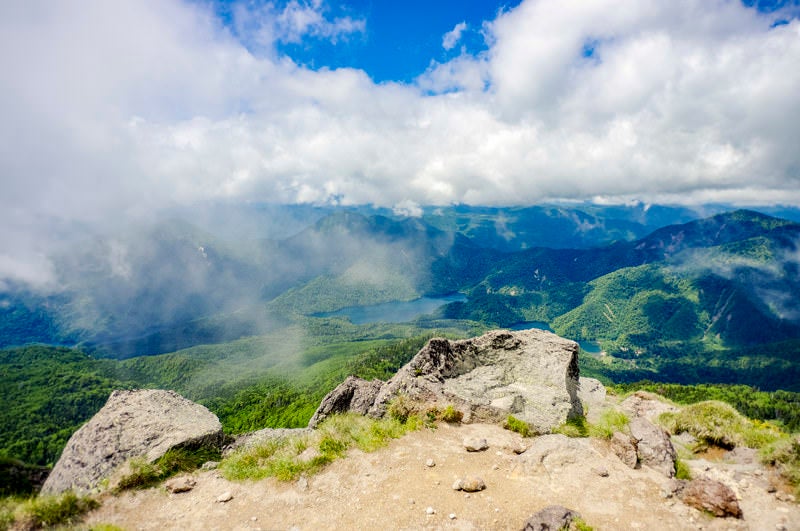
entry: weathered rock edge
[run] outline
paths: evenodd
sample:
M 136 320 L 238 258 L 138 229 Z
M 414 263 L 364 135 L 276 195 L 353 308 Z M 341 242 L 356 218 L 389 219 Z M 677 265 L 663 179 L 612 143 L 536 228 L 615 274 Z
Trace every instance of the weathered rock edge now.
M 376 417 L 385 416 L 390 400 L 402 395 L 417 403 L 441 407 L 452 405 L 464 413 L 464 422 L 498 422 L 510 414 L 528 423 L 539 433 L 545 433 L 562 424 L 569 418 L 583 416 L 583 409 L 578 395 L 579 387 L 578 344 L 547 331 L 532 329 L 520 331 L 495 330 L 478 337 L 464 340 L 431 339 L 420 351 L 387 382 L 369 381 L 351 376 L 325 397 L 309 423 L 309 427 L 315 427 L 330 414 L 351 411 Z
M 107 402 L 93 418 L 73 434 L 63 451 L 59 460 L 42 487 L 42 494 L 57 494 L 71 489 L 81 493 L 90 492 L 119 467 L 131 458 L 140 457 L 150 462 L 154 461 L 173 448 L 195 448 L 205 446 L 219 447 L 223 440 L 222 426 L 218 418 L 205 407 L 190 401 L 172 391 L 150 390 L 119 390 L 112 392 Z

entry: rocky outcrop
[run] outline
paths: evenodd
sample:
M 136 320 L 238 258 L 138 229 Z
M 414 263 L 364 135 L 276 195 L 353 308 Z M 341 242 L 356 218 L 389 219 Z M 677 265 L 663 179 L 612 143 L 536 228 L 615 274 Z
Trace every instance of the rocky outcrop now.
M 718 517 L 732 516 L 736 518 L 742 518 L 742 513 L 735 492 L 729 487 L 718 481 L 707 478 L 698 478 L 689 482 L 681 492 L 680 496 L 683 502 L 698 509 L 708 512 Z
M 532 515 L 525 523 L 523 527 L 523 531 L 551 531 L 570 530 L 575 529 L 573 522 L 580 518 L 580 514 L 576 512 L 559 505 L 551 505 Z
M 97 487 L 101 480 L 110 476 L 114 470 L 131 458 L 140 457 L 152 463 L 172 448 L 181 447 L 220 446 L 223 438 L 222 427 L 216 416 L 203 406 L 190 401 L 171 391 L 157 390 L 113 391 L 104 407 L 91 420 L 72 435 L 56 465 L 42 488 L 44 494 L 53 494 L 72 489 L 78 492 L 88 492 Z
M 314 428 L 329 415 L 348 411 L 366 415 L 374 403 L 384 382 L 376 379 L 369 381 L 350 375 L 343 383 L 325 397 L 309 422 L 309 427 Z
M 527 423 L 538 433 L 548 432 L 574 416 L 582 416 L 583 410 L 578 396 L 579 374 L 577 358 L 578 347 L 576 343 L 542 330 L 527 330 L 514 332 L 498 330 L 473 339 L 457 341 L 433 339 L 406 365 L 392 378 L 381 386 L 367 413 L 378 418 L 384 415 L 391 400 L 401 395 L 421 404 L 445 406 L 451 404 L 465 413 L 463 421 L 501 421 L 511 414 Z M 373 392 L 372 383 L 349 379 L 327 396 L 315 418 L 325 414 L 326 404 L 354 403 L 358 392 L 357 410 L 363 410 L 368 396 Z

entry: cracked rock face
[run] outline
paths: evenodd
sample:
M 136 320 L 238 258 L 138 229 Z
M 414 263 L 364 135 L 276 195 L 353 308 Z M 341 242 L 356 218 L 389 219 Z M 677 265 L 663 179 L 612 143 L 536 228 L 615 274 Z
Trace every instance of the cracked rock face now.
M 91 420 L 72 435 L 56 465 L 42 488 L 43 494 L 56 494 L 71 489 L 81 493 L 89 492 L 129 459 L 140 456 L 151 463 L 173 448 L 180 447 L 220 446 L 223 436 L 221 423 L 216 416 L 203 406 L 190 401 L 172 391 L 156 390 L 119 390 L 113 392 L 104 406 Z
M 388 403 L 397 396 L 404 395 L 414 401 L 442 406 L 451 404 L 464 412 L 464 421 L 498 421 L 510 414 L 528 423 L 536 432 L 545 433 L 562 424 L 569 418 L 583 413 L 579 397 L 578 345 L 549 332 L 540 330 L 507 331 L 497 330 L 472 339 L 456 341 L 433 339 L 406 365 L 393 377 L 378 388 L 367 413 L 379 418 L 386 413 Z M 321 411 L 331 402 L 342 403 L 337 397 L 359 396 L 347 410 L 363 411 L 365 404 L 364 397 L 375 392 L 374 383 L 349 379 L 322 401 Z

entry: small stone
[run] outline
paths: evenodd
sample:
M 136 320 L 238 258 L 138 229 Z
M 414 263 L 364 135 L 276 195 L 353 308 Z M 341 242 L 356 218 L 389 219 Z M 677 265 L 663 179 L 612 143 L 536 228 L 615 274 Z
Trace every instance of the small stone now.
M 454 520 L 456 518 L 456 514 L 455 513 L 451 513 L 448 515 L 449 519 Z
M 211 470 L 215 469 L 219 466 L 219 462 L 217 461 L 208 461 L 202 464 L 201 469 L 204 470 Z
M 484 480 L 481 478 L 476 476 L 474 477 L 467 478 L 461 481 L 461 490 L 468 492 L 477 492 L 485 489 L 486 487 Z
M 432 459 L 427 459 L 426 463 L 424 464 L 428 467 L 434 467 L 435 465 L 435 461 Z
M 297 486 L 301 491 L 305 491 L 307 490 L 309 486 L 308 481 L 306 477 L 300 477 L 297 482 Z
M 466 450 L 470 452 L 474 452 L 483 451 L 489 448 L 489 446 L 485 438 L 469 438 L 464 440 L 463 444 Z
M 190 477 L 185 476 L 181 477 L 172 478 L 165 483 L 166 490 L 172 493 L 179 493 L 191 491 L 196 485 L 196 481 Z
M 437 486 L 441 485 L 441 481 L 439 480 L 437 480 L 434 482 L 436 486 Z
M 464 495 L 464 498 L 467 499 L 471 498 L 471 495 L 467 493 L 467 494 Z
M 433 508 L 429 506 L 428 508 L 427 506 L 426 513 L 428 515 L 433 515 L 437 512 Z
M 499 470 L 499 465 L 495 464 L 492 466 L 492 470 Z
M 766 492 L 769 493 L 775 493 L 777 490 L 777 486 L 771 483 L 767 486 Z
M 415 500 L 413 499 L 409 499 L 409 504 L 413 505 L 415 504 Z
M 452 485 L 452 489 L 456 491 L 462 490 L 462 481 L 461 479 L 457 479 Z
M 216 502 L 221 503 L 225 503 L 233 499 L 233 495 L 230 491 L 226 491 L 220 495 L 216 498 Z
M 595 467 L 597 468 L 592 468 L 592 471 L 597 475 L 601 477 L 609 477 L 609 473 L 607 469 L 603 467 Z
M 258 520 L 259 519 L 255 516 L 251 517 L 250 520 L 254 522 Z

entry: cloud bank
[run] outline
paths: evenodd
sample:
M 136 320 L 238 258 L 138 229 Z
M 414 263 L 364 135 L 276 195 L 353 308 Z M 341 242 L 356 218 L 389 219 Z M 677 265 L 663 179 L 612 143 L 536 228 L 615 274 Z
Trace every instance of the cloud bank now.
M 0 227 L 0 276 L 33 280 L 49 275 L 43 257 L 60 230 L 148 215 L 153 209 L 215 199 L 299 203 L 377 204 L 405 210 L 417 204 L 522 204 L 558 200 L 771 203 L 800 205 L 800 20 L 787 11 L 763 14 L 730 0 L 527 0 L 483 25 L 489 49 L 475 56 L 464 53 L 445 63 L 434 63 L 412 83 L 374 83 L 365 72 L 353 69 L 307 69 L 279 52 L 278 44 L 311 38 L 335 41 L 365 32 L 370 20 L 356 18 L 329 19 L 323 0 L 236 6 L 231 23 L 224 24 L 207 3 L 176 0 L 32 1 L 0 4 Z M 457 43 L 458 24 L 442 44 Z

